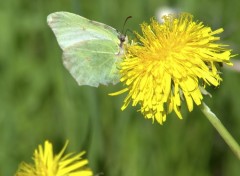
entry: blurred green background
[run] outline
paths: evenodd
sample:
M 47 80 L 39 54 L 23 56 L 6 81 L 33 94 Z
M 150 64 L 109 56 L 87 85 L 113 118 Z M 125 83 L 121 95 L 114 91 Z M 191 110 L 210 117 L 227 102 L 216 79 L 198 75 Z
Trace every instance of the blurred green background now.
M 229 44 L 235 54 L 240 52 L 240 0 L 204 0 L 200 1 L 188 0 L 121 0 L 117 1 L 109 0 L 57 0 L 53 1 L 41 0 L 1 0 L 0 5 L 0 128 L 0 176 L 12 176 L 21 161 L 32 162 L 31 158 L 35 148 L 47 139 L 53 142 L 56 153 L 63 147 L 66 140 L 71 140 L 67 151 L 76 152 L 86 149 L 90 165 L 95 174 L 102 173 L 107 176 L 155 176 L 159 175 L 166 176 L 239 176 L 240 170 L 240 162 L 196 106 L 193 112 L 189 113 L 184 111 L 184 120 L 179 120 L 174 113 L 168 116 L 166 123 L 162 126 L 149 120 L 145 120 L 140 113 L 136 112 L 137 108 L 129 107 L 123 113 L 120 109 L 125 95 L 112 97 L 107 94 L 120 89 L 121 85 L 95 88 L 85 86 L 79 87 L 75 81 L 63 66 L 61 58 L 61 51 L 52 32 L 46 22 L 47 15 L 56 11 L 67 11 L 79 14 L 88 18 L 105 23 L 117 29 L 121 29 L 126 16 L 132 15 L 134 17 L 126 24 L 129 29 L 139 31 L 139 23 L 147 21 L 156 14 L 157 9 L 165 6 L 174 7 L 181 11 L 190 12 L 198 19 L 214 29 L 222 27 L 226 30 L 221 36 L 224 43 Z M 240 73 L 224 69 L 222 75 L 224 80 L 219 88 L 208 89 L 212 94 L 214 98 L 204 97 L 207 103 L 235 138 L 240 143 Z

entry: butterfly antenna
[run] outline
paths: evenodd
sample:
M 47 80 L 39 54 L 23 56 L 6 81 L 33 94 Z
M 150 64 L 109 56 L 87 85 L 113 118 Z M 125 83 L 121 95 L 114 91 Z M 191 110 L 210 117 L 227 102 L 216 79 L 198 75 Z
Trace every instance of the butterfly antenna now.
M 118 38 L 120 41 L 119 47 L 122 49 L 123 47 L 123 45 L 126 39 L 126 32 L 124 35 L 123 33 L 125 25 L 128 19 L 132 18 L 132 16 L 128 16 L 125 20 L 125 21 L 123 25 L 122 31 L 123 32 L 119 33 Z M 120 51 L 119 53 L 121 53 Z
M 128 16 L 125 20 L 124 25 L 123 23 L 122 33 L 121 31 L 122 35 L 124 30 L 125 25 L 128 20 L 128 19 L 132 18 L 132 16 Z

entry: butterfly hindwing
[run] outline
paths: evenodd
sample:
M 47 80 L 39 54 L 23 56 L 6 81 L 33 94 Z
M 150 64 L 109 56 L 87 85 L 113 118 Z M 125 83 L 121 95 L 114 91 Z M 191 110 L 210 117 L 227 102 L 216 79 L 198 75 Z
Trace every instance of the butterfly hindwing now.
M 99 83 L 105 85 L 110 83 L 115 84 L 120 80 L 116 65 L 119 59 L 114 53 L 116 50 L 115 46 L 111 48 L 110 41 L 106 40 L 107 41 L 95 40 L 90 40 L 81 43 L 75 47 L 68 48 L 63 54 L 63 61 L 65 66 L 70 72 L 74 78 L 75 78 L 79 85 L 88 85 L 98 87 Z

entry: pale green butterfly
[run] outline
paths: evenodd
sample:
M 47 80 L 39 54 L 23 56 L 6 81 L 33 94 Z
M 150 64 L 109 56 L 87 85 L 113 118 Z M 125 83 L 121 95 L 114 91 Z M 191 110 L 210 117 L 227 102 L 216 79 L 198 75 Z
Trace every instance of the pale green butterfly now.
M 99 22 L 93 21 L 72 13 L 66 12 L 57 12 L 50 14 L 47 18 L 47 22 L 53 31 L 61 48 L 63 51 L 63 61 L 64 65 L 69 71 L 79 85 L 88 85 L 96 87 L 100 84 L 107 85 L 111 83 L 115 84 L 119 82 L 120 76 L 117 67 L 117 63 L 120 62 L 124 52 L 123 45 L 125 41 L 125 36 L 120 33 L 115 29 L 109 26 Z

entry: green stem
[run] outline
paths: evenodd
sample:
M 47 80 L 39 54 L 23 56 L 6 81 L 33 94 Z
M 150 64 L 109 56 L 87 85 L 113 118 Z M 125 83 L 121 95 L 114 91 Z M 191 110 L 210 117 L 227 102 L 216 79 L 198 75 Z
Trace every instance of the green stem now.
M 239 145 L 227 130 L 223 125 L 219 119 L 217 117 L 210 109 L 205 103 L 202 103 L 201 109 L 204 114 L 212 124 L 222 137 L 224 140 L 229 146 L 233 152 L 238 158 L 240 161 L 240 147 Z

